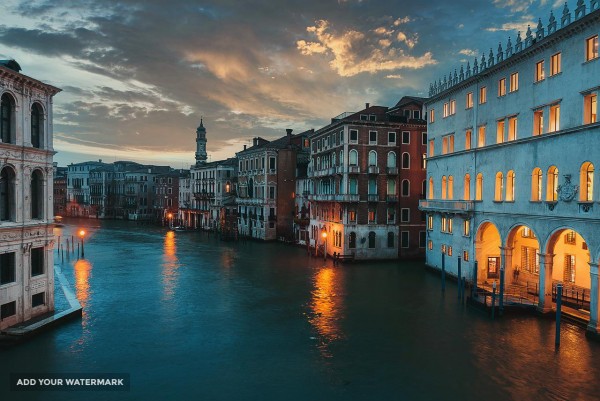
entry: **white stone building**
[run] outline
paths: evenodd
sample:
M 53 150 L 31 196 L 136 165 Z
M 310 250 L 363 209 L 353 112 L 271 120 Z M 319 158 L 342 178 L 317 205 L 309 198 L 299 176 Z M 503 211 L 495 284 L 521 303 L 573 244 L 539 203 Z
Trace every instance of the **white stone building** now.
M 477 280 L 483 286 L 498 282 L 503 268 L 505 289 L 537 296 L 539 311 L 547 312 L 553 309 L 555 285 L 561 281 L 565 287 L 564 304 L 589 314 L 589 331 L 598 334 L 599 292 L 598 264 L 600 257 L 600 186 L 593 167 L 600 165 L 600 125 L 597 119 L 597 95 L 600 88 L 600 61 L 598 55 L 598 36 L 600 32 L 599 1 L 584 2 L 580 0 L 572 12 L 566 4 L 558 21 L 552 14 L 547 25 L 541 23 L 532 31 L 492 53 L 431 86 L 430 99 L 426 102 L 429 138 L 427 163 L 428 199 L 421 202 L 421 209 L 427 212 L 427 265 L 441 269 L 443 253 L 446 271 L 456 275 L 460 257 L 464 275 L 473 279 L 475 261 L 478 265 Z
M 0 277 L 0 330 L 54 310 L 53 231 L 53 151 L 52 98 L 61 90 L 20 73 L 21 68 L 14 60 L 0 61 Z

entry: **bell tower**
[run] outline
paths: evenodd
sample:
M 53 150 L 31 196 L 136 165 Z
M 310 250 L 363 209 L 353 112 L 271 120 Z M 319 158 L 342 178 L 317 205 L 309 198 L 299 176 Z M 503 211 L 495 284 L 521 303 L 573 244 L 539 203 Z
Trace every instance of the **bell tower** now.
M 196 141 L 197 148 L 195 153 L 196 165 L 201 165 L 206 163 L 207 158 L 206 145 L 207 141 L 206 136 L 206 130 L 203 125 L 203 121 L 201 117 L 200 126 L 197 128 L 196 133 L 197 134 Z

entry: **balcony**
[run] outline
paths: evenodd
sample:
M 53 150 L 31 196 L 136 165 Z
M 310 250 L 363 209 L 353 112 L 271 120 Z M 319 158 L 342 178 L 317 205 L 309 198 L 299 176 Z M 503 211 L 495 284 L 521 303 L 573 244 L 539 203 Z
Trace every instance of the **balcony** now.
M 334 200 L 340 202 L 358 202 L 359 200 L 359 195 L 357 194 L 336 194 L 338 195 L 334 195 Z
M 194 192 L 194 195 L 195 199 L 202 200 L 214 198 L 214 193 L 212 192 Z
M 457 213 L 474 212 L 474 201 L 443 200 L 419 200 L 419 209 L 423 211 L 431 211 L 450 212 Z
M 379 200 L 379 195 L 375 194 L 368 194 L 368 202 L 378 202 Z
M 398 202 L 398 196 L 396 195 L 387 195 L 386 197 L 386 201 L 390 203 L 394 203 Z
M 368 166 L 368 174 L 379 174 L 379 167 L 377 166 Z
M 398 168 L 396 167 L 387 167 L 387 174 L 390 175 L 397 175 L 398 173 Z
M 334 199 L 336 195 L 330 194 L 312 194 L 308 196 L 310 201 L 334 201 Z
M 360 168 L 359 166 L 355 166 L 351 165 L 352 166 L 348 166 L 348 173 L 351 174 L 359 174 L 360 172 Z

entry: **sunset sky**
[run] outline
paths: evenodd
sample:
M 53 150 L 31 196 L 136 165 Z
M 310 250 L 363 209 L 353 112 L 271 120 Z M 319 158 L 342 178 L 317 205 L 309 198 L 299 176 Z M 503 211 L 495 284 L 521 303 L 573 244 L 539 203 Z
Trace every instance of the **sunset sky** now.
M 54 145 L 59 165 L 102 158 L 105 162 L 129 160 L 187 168 L 194 161 L 195 131 L 202 115 L 208 138 L 208 151 L 212 161 L 232 156 L 255 136 L 271 139 L 284 135 L 287 127 L 297 132 L 324 126 L 336 114 L 363 109 L 365 102 L 392 107 L 403 95 L 427 96 L 430 82 L 489 52 L 505 45 L 509 35 L 514 43 L 518 29 L 524 34 L 529 23 L 534 30 L 540 17 L 546 26 L 551 8 L 559 20 L 565 1 L 543 0 L 468 0 L 415 2 L 386 0 L 192 1 L 171 0 L 119 1 L 97 0 L 2 0 L 0 18 L 0 59 L 15 58 L 25 74 L 63 89 L 54 99 Z M 568 1 L 572 12 L 577 1 Z

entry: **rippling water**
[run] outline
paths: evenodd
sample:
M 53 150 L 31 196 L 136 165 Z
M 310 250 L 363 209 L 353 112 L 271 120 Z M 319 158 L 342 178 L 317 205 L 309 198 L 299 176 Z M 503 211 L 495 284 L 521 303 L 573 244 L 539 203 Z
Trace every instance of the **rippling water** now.
M 306 250 L 279 244 L 221 242 L 205 234 L 176 232 L 124 222 L 72 221 L 56 234 L 63 240 L 82 225 L 86 225 L 85 260 L 65 259 L 61 266 L 84 308 L 83 318 L 67 324 L 19 346 L 0 352 L 0 400 L 147 400 L 162 399 L 241 400 L 586 400 L 599 399 L 600 345 L 586 340 L 582 329 L 563 323 L 561 350 L 554 351 L 554 322 L 528 316 L 506 317 L 497 321 L 457 303 L 455 286 L 449 284 L 445 295 L 441 293 L 437 275 L 429 274 L 419 263 L 393 262 L 334 266 L 306 255 Z M 6 383 L 9 372 L 123 372 L 132 374 L 130 393 L 7 393 Z

